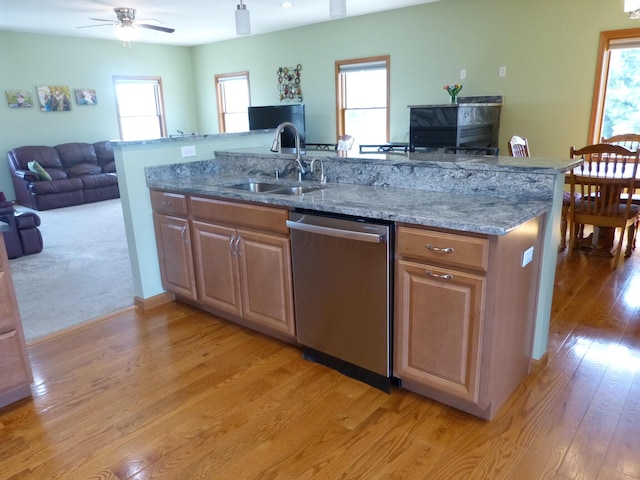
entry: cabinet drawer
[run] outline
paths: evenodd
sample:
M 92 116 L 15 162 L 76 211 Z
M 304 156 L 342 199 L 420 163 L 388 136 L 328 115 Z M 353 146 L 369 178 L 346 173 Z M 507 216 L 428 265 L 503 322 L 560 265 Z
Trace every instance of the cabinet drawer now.
M 478 270 L 486 272 L 488 264 L 489 240 L 484 238 L 432 231 L 402 226 L 397 229 L 397 251 L 399 256 L 411 257 L 441 264 Z
M 288 235 L 288 229 L 286 226 L 286 221 L 288 217 L 288 209 L 271 207 L 267 207 L 255 204 L 248 204 L 201 197 L 191 197 L 190 201 L 191 212 L 194 219 L 203 220 L 207 220 L 231 225 L 252 227 L 262 230 L 267 230 L 286 235 Z
M 185 195 L 181 194 L 152 190 L 151 193 L 151 201 L 153 210 L 158 213 L 162 213 L 171 215 L 175 215 L 183 217 L 187 217 L 188 213 L 187 200 Z

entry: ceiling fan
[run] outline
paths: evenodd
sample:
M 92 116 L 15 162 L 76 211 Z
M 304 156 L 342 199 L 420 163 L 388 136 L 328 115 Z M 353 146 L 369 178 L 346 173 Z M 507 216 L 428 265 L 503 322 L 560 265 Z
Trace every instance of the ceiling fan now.
M 90 20 L 104 22 L 108 22 L 102 24 L 81 26 L 76 28 L 87 28 L 101 26 L 115 25 L 124 29 L 133 28 L 143 28 L 150 29 L 167 33 L 173 33 L 175 29 L 144 23 L 139 23 L 135 21 L 136 9 L 130 8 L 113 8 L 117 18 L 113 20 L 108 19 L 90 18 Z M 161 21 L 153 19 L 143 20 L 144 21 L 153 21 L 161 23 Z

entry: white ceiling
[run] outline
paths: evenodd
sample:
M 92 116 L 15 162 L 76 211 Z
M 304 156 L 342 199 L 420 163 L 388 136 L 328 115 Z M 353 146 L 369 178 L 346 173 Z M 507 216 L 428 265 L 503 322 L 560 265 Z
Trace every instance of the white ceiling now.
M 0 0 L 0 30 L 104 39 L 113 39 L 115 27 L 110 25 L 87 28 L 76 28 L 80 26 L 99 24 L 89 18 L 115 19 L 114 7 L 137 8 L 136 18 L 139 22 L 174 28 L 175 32 L 171 34 L 140 28 L 141 35 L 137 42 L 185 46 L 199 45 L 237 37 L 235 30 L 234 13 L 239 0 Z M 329 0 L 292 0 L 293 8 L 281 8 L 282 0 L 243 0 L 251 15 L 252 35 L 276 31 L 333 20 L 329 15 Z M 438 0 L 347 0 L 347 16 L 350 17 L 433 2 Z M 153 22 L 148 19 L 158 20 L 163 23 Z

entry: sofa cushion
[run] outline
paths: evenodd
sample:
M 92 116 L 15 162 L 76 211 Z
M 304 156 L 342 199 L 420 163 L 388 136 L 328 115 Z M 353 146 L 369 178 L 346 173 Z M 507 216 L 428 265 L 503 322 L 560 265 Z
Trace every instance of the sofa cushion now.
M 29 170 L 38 175 L 39 179 L 42 180 L 51 180 L 52 178 L 50 174 L 36 161 L 34 160 L 35 161 L 28 162 L 28 166 Z
M 83 187 L 82 181 L 77 177 L 73 178 L 70 178 L 47 181 L 35 182 L 29 186 L 32 194 L 51 194 L 77 191 L 81 191 Z
M 56 145 L 55 148 L 58 152 L 63 167 L 66 171 L 69 177 L 73 177 L 83 175 L 89 175 L 101 173 L 102 169 L 98 164 L 95 150 L 92 144 L 79 142 Z
M 103 174 L 92 175 L 88 175 L 77 177 L 82 181 L 83 189 L 91 189 L 112 186 L 117 185 L 118 181 L 116 175 L 112 173 L 101 173 Z
M 101 167 L 103 173 L 116 173 L 115 161 L 114 158 L 113 147 L 109 141 L 101 141 L 93 144 L 96 154 L 98 163 Z
M 63 179 L 68 177 L 64 169 L 58 152 L 54 147 L 46 146 L 24 146 L 13 149 L 11 153 L 16 162 L 19 169 L 29 171 L 28 162 L 36 161 L 45 169 L 52 179 Z

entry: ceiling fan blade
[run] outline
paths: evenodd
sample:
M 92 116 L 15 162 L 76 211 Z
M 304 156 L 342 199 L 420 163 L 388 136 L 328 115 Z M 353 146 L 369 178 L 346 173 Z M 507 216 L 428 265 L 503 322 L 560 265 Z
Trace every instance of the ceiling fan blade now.
M 137 28 L 138 27 L 145 28 L 155 30 L 167 33 L 173 33 L 176 29 L 147 24 L 142 24 L 136 23 Z
M 91 20 L 105 22 L 109 22 L 113 24 L 119 23 L 116 21 L 118 20 L 109 19 L 90 18 L 88 18 Z
M 87 28 L 103 26 L 110 26 L 117 25 L 117 23 L 116 23 L 110 22 L 112 23 L 107 23 L 92 25 L 79 26 L 75 28 Z

